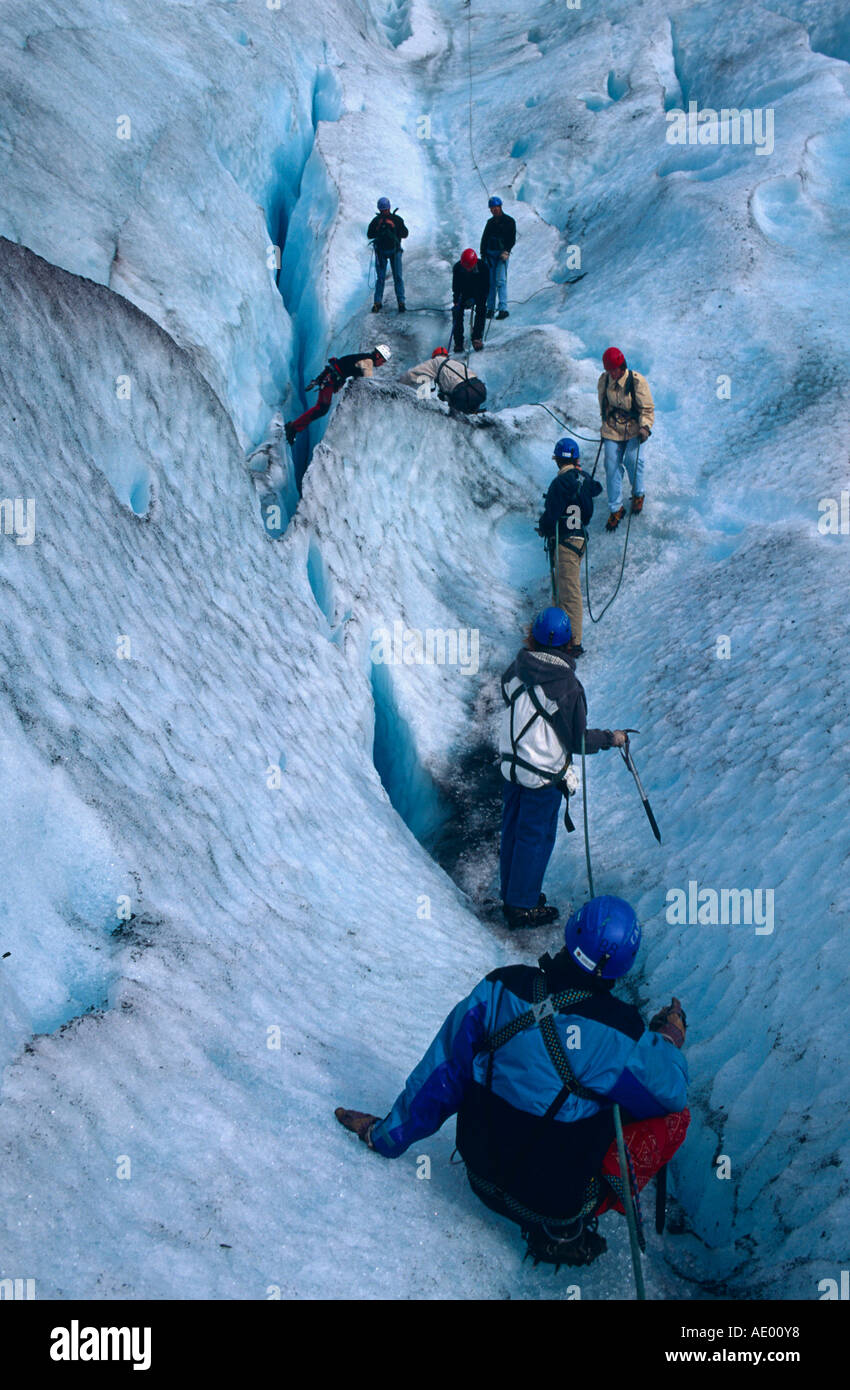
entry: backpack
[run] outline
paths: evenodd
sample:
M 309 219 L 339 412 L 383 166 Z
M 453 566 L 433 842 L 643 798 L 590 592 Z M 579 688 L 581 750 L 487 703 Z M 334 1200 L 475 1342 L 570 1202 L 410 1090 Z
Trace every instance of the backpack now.
M 400 249 L 401 243 L 396 227 L 394 216 L 390 213 L 383 213 L 380 218 L 374 239 L 374 243 L 377 250 L 384 254 L 390 255 Z
M 465 380 L 459 382 L 447 393 L 445 398 L 450 407 L 462 413 L 476 413 L 486 400 L 487 392 L 484 382 L 479 378 L 469 376 L 468 371 L 464 363 Z M 441 372 L 449 359 L 445 358 L 441 363 L 436 375 L 435 384 L 439 390 Z

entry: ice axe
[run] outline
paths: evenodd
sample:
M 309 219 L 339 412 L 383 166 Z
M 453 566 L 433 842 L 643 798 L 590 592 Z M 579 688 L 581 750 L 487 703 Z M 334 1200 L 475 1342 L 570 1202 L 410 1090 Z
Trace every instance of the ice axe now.
M 625 735 L 625 743 L 619 750 L 627 767 L 634 778 L 648 819 L 654 835 L 659 844 L 661 843 L 661 835 L 656 821 L 631 754 L 629 734 L 633 732 L 641 732 L 636 729 L 627 729 L 623 731 Z

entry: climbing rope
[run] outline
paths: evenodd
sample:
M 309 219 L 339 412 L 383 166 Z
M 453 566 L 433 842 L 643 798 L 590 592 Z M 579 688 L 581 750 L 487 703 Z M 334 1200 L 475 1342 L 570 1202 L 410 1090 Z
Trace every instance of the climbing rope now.
M 589 895 L 591 899 L 595 896 L 589 843 L 586 765 L 585 733 L 583 731 L 581 747 L 582 771 L 582 795 L 585 851 L 589 888 Z
M 468 71 L 468 130 L 470 154 L 472 163 L 477 173 L 485 193 L 489 192 L 487 185 L 484 180 L 475 157 L 472 132 L 473 93 L 472 88 L 472 39 L 471 32 L 472 10 L 471 0 L 467 0 L 467 49 Z

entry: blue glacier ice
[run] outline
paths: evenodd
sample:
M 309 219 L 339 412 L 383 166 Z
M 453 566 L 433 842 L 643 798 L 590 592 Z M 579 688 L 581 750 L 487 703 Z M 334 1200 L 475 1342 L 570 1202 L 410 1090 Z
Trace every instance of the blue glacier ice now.
M 644 1007 L 680 995 L 688 1009 L 693 1126 L 670 1174 L 672 1228 L 646 1251 L 651 1298 L 809 1298 L 845 1264 L 850 1217 L 848 1094 L 847 536 L 819 529 L 819 503 L 847 492 L 847 205 L 850 182 L 850 25 L 832 3 L 777 0 L 742 13 L 718 0 L 568 7 L 553 0 L 328 0 L 324 6 L 119 0 L 5 0 L 0 17 L 0 494 L 34 501 L 34 539 L 0 532 L 0 1067 L 0 1278 L 36 1278 L 39 1298 L 554 1298 L 568 1288 L 521 1264 L 517 1230 L 480 1206 L 451 1158 L 452 1125 L 390 1168 L 354 1144 L 332 1118 L 336 1103 L 384 1112 L 450 1007 L 488 970 L 553 948 L 554 935 L 516 940 L 474 910 L 495 892 L 497 679 L 548 591 L 544 557 L 533 528 L 560 427 L 537 403 L 593 436 L 600 352 L 613 341 L 650 380 L 659 410 L 647 455 L 648 506 L 631 533 L 623 591 L 588 639 L 581 669 L 594 726 L 640 728 L 633 747 L 663 832 L 657 847 L 620 759 L 592 759 L 587 783 L 596 890 L 629 896 L 646 926 L 640 970 L 623 987 Z M 481 234 L 493 190 L 518 221 L 508 320 L 494 324 L 477 365 L 489 384 L 488 421 L 457 421 L 395 380 L 447 337 L 450 264 Z M 292 458 L 281 433 L 327 356 L 387 339 L 394 359 L 372 382 L 353 382 Z M 365 226 L 384 192 L 407 219 L 408 315 L 373 317 Z M 668 923 L 667 892 L 689 884 L 774 890 L 775 930 Z M 667 116 L 690 103 L 774 110 L 774 149 L 669 143 Z M 394 627 L 478 633 L 478 666 L 373 663 L 374 632 Z M 613 1214 L 602 1219 L 611 1252 L 576 1281 L 583 1299 L 622 1299 L 632 1290 L 626 1231 Z M 581 836 L 561 835 L 545 887 L 563 909 L 586 896 Z M 622 545 L 596 522 L 590 541 L 593 610 L 615 586 Z M 432 1157 L 430 1179 L 417 1179 L 417 1153 Z

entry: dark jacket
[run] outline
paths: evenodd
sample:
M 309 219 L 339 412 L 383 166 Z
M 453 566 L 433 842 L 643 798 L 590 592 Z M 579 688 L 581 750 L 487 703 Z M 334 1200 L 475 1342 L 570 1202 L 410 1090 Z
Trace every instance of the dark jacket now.
M 333 358 L 344 380 L 361 377 L 365 374 L 362 368 L 357 364 L 362 363 L 364 359 L 372 357 L 372 349 Z
M 502 677 L 503 689 L 515 676 L 526 686 L 532 685 L 541 689 L 545 699 L 556 704 L 557 708 L 549 721 L 567 753 L 580 756 L 582 734 L 585 733 L 585 750 L 588 755 L 613 746 L 613 736 L 610 730 L 586 728 L 587 704 L 584 690 L 574 673 L 574 659 L 554 652 L 535 652 L 523 648 Z
M 410 234 L 402 218 L 396 211 L 392 213 L 379 213 L 371 220 L 366 233 L 368 239 L 375 242 L 376 249 L 384 254 L 391 254 L 396 250 L 403 249 L 399 243 Z M 382 229 L 382 221 L 385 225 Z
M 568 1218 L 581 1207 L 588 1178 L 597 1174 L 613 1136 L 612 1105 L 617 1101 L 635 1120 L 680 1111 L 686 1103 L 688 1068 L 682 1054 L 659 1034 L 646 1031 L 637 1008 L 614 997 L 607 982 L 593 980 L 562 951 L 553 958 L 542 956 L 539 967 L 515 965 L 494 970 L 453 1010 L 410 1077 L 388 1116 L 371 1132 L 373 1145 L 383 1156 L 394 1157 L 439 1128 L 450 1114 L 458 1113 L 457 1144 L 477 1194 L 490 1204 L 487 1184 L 544 1217 Z M 555 1029 L 580 1085 L 594 1093 L 592 1099 L 569 1094 L 549 1123 L 542 1118 L 563 1087 L 538 1024 L 517 1033 L 493 1053 L 492 1070 L 488 1066 L 487 1040 L 507 1024 L 528 1012 L 541 974 L 547 995 L 569 989 L 590 991 L 590 998 L 572 1002 L 554 1016 Z M 580 1028 L 580 1048 L 574 1045 L 575 1027 Z
M 581 534 L 581 528 L 588 526 L 593 514 L 593 498 L 601 493 L 602 485 L 582 470 L 569 465 L 560 469 L 550 485 L 546 495 L 545 506 L 538 525 L 539 534 L 546 537 L 554 537 L 557 526 L 560 540 Z M 577 506 L 580 510 L 580 524 L 574 514 L 570 517 L 565 516 L 567 509 Z
M 458 260 L 453 267 L 452 289 L 454 302 L 472 300 L 479 304 L 485 302 L 490 286 L 490 273 L 489 268 L 486 264 L 479 260 L 475 270 L 471 271 L 465 269 Z
M 516 224 L 514 219 L 503 212 L 499 217 L 491 216 L 485 226 L 480 243 L 480 256 L 497 255 L 504 251 L 511 251 L 516 241 Z

